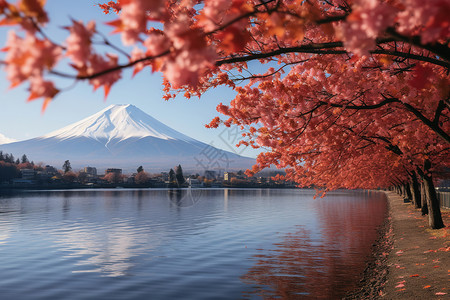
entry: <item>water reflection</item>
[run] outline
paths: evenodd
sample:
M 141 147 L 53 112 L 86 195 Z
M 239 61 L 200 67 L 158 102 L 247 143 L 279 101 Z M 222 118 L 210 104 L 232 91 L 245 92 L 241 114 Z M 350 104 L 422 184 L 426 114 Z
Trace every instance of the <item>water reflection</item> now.
M 258 260 L 242 279 L 247 284 L 257 285 L 250 295 L 255 294 L 264 298 L 299 299 L 340 299 L 350 290 L 356 287 L 356 283 L 365 266 L 365 259 L 370 256 L 372 244 L 377 236 L 377 228 L 383 221 L 386 211 L 386 202 L 383 194 L 376 195 L 346 194 L 337 191 L 329 198 L 321 199 L 314 202 L 319 221 L 320 239 L 314 238 L 312 231 L 300 226 L 295 233 L 286 234 L 280 243 L 274 243 L 275 249 L 261 250 L 261 254 L 256 255 L 252 258 Z
M 194 205 L 196 201 L 193 197 L 192 193 L 192 189 L 171 188 L 167 192 L 168 197 L 171 202 L 171 204 L 177 207 L 188 207 Z
M 7 227 L 0 224 L 0 226 L 2 229 L 0 232 L 0 245 L 5 244 L 6 244 L 8 239 L 9 239 L 11 235 L 10 232 L 11 230 Z
M 134 227 L 130 222 L 123 221 L 118 223 L 112 224 L 107 227 L 90 224 L 79 224 L 73 225 L 70 229 L 53 233 L 54 242 L 58 245 L 61 250 L 67 253 L 65 257 L 67 259 L 76 258 L 75 266 L 77 266 L 73 273 L 90 272 L 94 272 L 101 273 L 102 276 L 115 277 L 129 275 L 129 271 L 134 267 L 136 263 L 134 259 L 140 255 L 149 253 L 156 248 L 162 243 L 162 236 L 163 232 L 154 233 L 149 230 L 140 230 Z
M 159 222 L 151 208 L 155 208 L 159 211 L 163 211 L 169 205 L 165 200 L 149 202 L 149 194 L 145 195 L 142 191 L 72 191 L 55 192 L 36 192 L 26 193 L 15 201 L 0 198 L 0 245 L 7 245 L 10 240 L 11 232 L 20 237 L 30 235 L 28 242 L 32 244 L 44 241 L 48 244 L 56 246 L 62 258 L 73 264 L 73 273 L 90 272 L 98 273 L 102 276 L 113 277 L 128 275 L 136 264 L 137 257 L 144 254 L 150 256 L 153 250 L 160 246 L 162 242 L 167 236 L 167 230 L 163 222 Z M 9 246 L 14 248 L 14 243 Z
M 243 297 L 254 297 L 294 299 L 302 298 L 336 298 L 354 282 L 365 254 L 357 248 L 366 249 L 371 243 L 371 229 L 384 209 L 373 196 L 336 193 L 324 199 L 312 200 L 313 191 L 291 190 L 241 190 L 233 189 L 151 190 L 103 190 L 36 192 L 0 199 L 0 288 L 3 297 L 10 299 L 235 299 Z M 194 205 L 187 205 L 190 195 L 196 200 Z
M 253 257 L 258 259 L 256 263 L 247 273 L 242 279 L 245 283 L 256 286 L 250 293 L 243 295 L 250 298 L 252 294 L 265 298 L 298 299 L 301 297 L 303 299 L 309 298 L 314 299 L 331 299 L 327 293 L 322 294 L 310 289 L 315 286 L 320 287 L 326 285 L 327 278 L 325 273 L 324 260 L 321 247 L 317 245 L 316 241 L 312 239 L 310 232 L 304 228 L 299 226 L 298 231 L 286 235 L 280 243 L 274 244 L 276 248 L 268 251 L 261 249 L 261 253 Z
M 6 242 L 10 237 L 10 233 L 11 229 L 8 221 L 6 217 L 8 214 L 13 213 L 16 208 L 12 207 L 11 206 L 11 201 L 7 199 L 2 199 L 1 194 L 0 196 L 0 245 L 5 244 Z
M 167 195 L 173 206 L 180 207 L 178 208 L 185 207 L 190 207 L 195 205 L 203 199 L 207 199 L 208 195 L 210 191 L 200 188 L 172 188 L 167 190 Z M 218 190 L 212 190 L 216 192 Z M 219 191 L 222 192 L 222 190 Z

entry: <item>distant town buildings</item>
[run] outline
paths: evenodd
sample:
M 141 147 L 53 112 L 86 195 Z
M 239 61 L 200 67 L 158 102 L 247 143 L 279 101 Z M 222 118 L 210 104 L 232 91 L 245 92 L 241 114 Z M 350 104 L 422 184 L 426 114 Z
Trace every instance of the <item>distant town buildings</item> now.
M 101 188 L 121 187 L 152 188 L 199 188 L 208 187 L 219 188 L 223 187 L 254 188 L 269 188 L 294 187 L 293 183 L 272 180 L 272 176 L 276 175 L 274 172 L 262 174 L 258 174 L 258 176 L 248 177 L 243 170 L 232 172 L 229 171 L 205 170 L 203 175 L 197 174 L 188 174 L 184 175 L 181 171 L 178 175 L 171 169 L 172 177 L 170 172 L 162 172 L 154 174 L 147 173 L 142 170 L 132 174 L 123 174 L 123 169 L 117 168 L 109 168 L 99 175 L 96 167 L 91 166 L 87 166 L 76 172 L 64 172 L 49 165 L 44 166 L 31 164 L 20 169 L 15 169 L 13 174 L 8 178 L 0 178 L 0 187 L 25 188 L 32 186 L 35 188 L 84 188 L 88 187 Z
M 169 181 L 169 173 L 167 172 L 161 172 L 160 174 L 163 181 Z
M 122 169 L 114 168 L 109 168 L 105 170 L 105 175 L 112 173 L 118 175 L 122 175 Z
M 206 179 L 211 180 L 217 179 L 217 172 L 213 170 L 205 170 L 204 175 Z
M 34 180 L 36 175 L 36 171 L 33 169 L 20 169 L 21 177 L 23 180 Z
M 189 187 L 203 187 L 203 182 L 198 179 L 190 178 L 190 176 L 187 180 L 187 183 Z
M 49 165 L 46 165 L 43 170 L 42 172 L 47 175 L 51 175 L 53 176 L 57 174 L 58 174 L 58 170 L 54 167 Z
M 232 178 L 236 178 L 238 176 L 235 173 L 231 172 L 225 172 L 224 175 L 224 181 L 231 181 Z
M 94 167 L 89 167 L 89 166 L 84 168 L 84 173 L 86 173 L 86 175 L 94 177 L 97 176 L 97 169 Z

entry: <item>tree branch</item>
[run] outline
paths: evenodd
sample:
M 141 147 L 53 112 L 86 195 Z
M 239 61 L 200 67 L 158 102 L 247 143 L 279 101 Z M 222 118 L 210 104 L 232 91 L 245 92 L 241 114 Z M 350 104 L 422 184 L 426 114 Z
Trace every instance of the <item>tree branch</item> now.
M 446 133 L 443 129 L 439 127 L 439 124 L 434 121 L 429 120 L 428 118 L 424 116 L 421 112 L 411 105 L 403 102 L 396 98 L 389 98 L 381 94 L 386 99 L 377 104 L 371 105 L 346 105 L 335 103 L 328 103 L 324 101 L 320 101 L 319 104 L 323 105 L 327 105 L 333 107 L 349 109 L 364 110 L 370 110 L 379 108 L 390 103 L 399 103 L 403 105 L 408 111 L 412 113 L 420 120 L 440 137 L 444 139 L 448 143 L 450 143 L 450 135 Z
M 237 77 L 231 80 L 234 81 L 242 81 L 252 79 L 261 79 L 270 77 L 274 75 L 282 70 L 286 67 L 292 65 L 308 61 L 307 59 L 305 60 L 303 60 L 285 64 L 276 70 L 268 74 L 260 75 L 255 75 L 249 72 L 252 75 L 245 77 Z
M 399 101 L 406 109 L 412 113 L 417 117 L 426 125 L 431 129 L 439 136 L 444 139 L 447 143 L 450 143 L 450 135 L 448 134 L 436 124 L 432 121 L 427 118 L 419 111 L 408 103 L 406 103 Z
M 118 65 L 115 67 L 101 71 L 100 72 L 88 75 L 73 75 L 60 72 L 56 71 L 51 71 L 48 73 L 55 75 L 65 78 L 69 78 L 81 80 L 88 80 L 96 78 L 105 75 L 109 73 L 118 71 L 127 68 L 131 67 L 139 63 L 149 61 L 169 54 L 171 50 L 167 50 L 157 55 L 152 56 L 148 56 L 122 65 Z
M 332 107 L 349 109 L 364 110 L 370 110 L 379 108 L 387 104 L 391 103 L 400 102 L 397 98 L 385 98 L 385 100 L 384 100 L 379 103 L 372 105 L 347 105 L 335 103 L 330 103 L 323 101 L 318 102 L 323 105 L 327 105 Z
M 420 36 L 415 36 L 409 37 L 402 35 L 396 31 L 393 27 L 389 27 L 386 31 L 388 34 L 402 41 L 421 48 L 429 51 L 446 60 L 446 61 L 450 61 L 450 52 L 448 46 L 443 45 L 437 42 L 436 42 L 432 44 L 422 44 Z
M 446 107 L 444 100 L 440 100 L 438 106 L 436 110 L 435 116 L 433 122 L 435 125 L 439 126 L 439 119 L 442 112 Z
M 315 23 L 320 25 L 323 24 L 331 23 L 345 20 L 347 18 L 348 14 L 344 14 L 346 15 L 331 16 L 327 17 L 326 18 L 315 21 Z
M 332 48 L 340 48 L 344 46 L 342 42 L 331 42 L 327 43 L 315 43 L 294 47 L 288 47 L 266 52 L 254 53 L 244 56 L 240 56 L 220 59 L 216 62 L 216 66 L 220 66 L 226 64 L 241 62 L 246 62 L 254 60 L 267 58 L 290 53 L 298 53 L 326 55 L 330 55 L 350 54 L 346 50 L 334 49 Z M 383 49 L 378 49 L 370 51 L 371 54 L 382 54 L 427 62 L 450 69 L 450 64 L 449 62 L 421 55 L 412 54 L 394 50 L 394 51 Z M 384 40 L 384 42 L 393 41 L 391 40 Z
M 326 49 L 330 49 L 334 48 L 343 47 L 343 42 L 331 42 L 329 43 L 322 43 L 312 44 L 295 47 L 280 48 L 276 50 L 265 52 L 255 53 L 249 54 L 251 55 L 233 57 L 220 59 L 216 62 L 216 66 L 220 66 L 226 64 L 241 62 L 245 62 L 260 59 L 267 58 L 284 54 L 293 53 L 303 53 L 326 54 L 345 54 L 348 52 L 344 50 L 323 50 Z
M 432 58 L 427 56 L 413 54 L 409 52 L 407 53 L 399 51 L 391 51 L 383 49 L 377 49 L 369 52 L 372 54 L 384 54 L 392 56 L 401 57 L 409 59 L 413 59 L 419 61 L 427 62 L 444 67 L 448 69 L 450 69 L 450 62 Z

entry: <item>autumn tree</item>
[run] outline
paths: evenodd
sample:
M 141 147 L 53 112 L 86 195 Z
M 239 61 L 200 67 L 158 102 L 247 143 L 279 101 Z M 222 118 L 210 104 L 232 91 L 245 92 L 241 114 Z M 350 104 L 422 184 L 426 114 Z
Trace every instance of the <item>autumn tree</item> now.
M 74 172 L 70 171 L 66 171 L 68 172 L 64 172 L 63 177 L 62 176 L 63 181 L 67 182 L 68 183 L 72 183 L 76 181 L 77 177 L 77 176 Z
M 149 183 L 150 181 L 150 175 L 146 172 L 142 170 L 142 171 L 137 173 L 135 177 L 135 180 L 136 184 L 140 184 L 144 185 Z
M 21 163 L 17 165 L 17 167 L 19 170 L 22 169 L 36 169 L 34 165 L 33 165 L 29 162 L 25 163 Z
M 107 174 L 102 178 L 105 180 L 109 182 L 110 183 L 116 184 L 121 183 L 123 182 L 123 178 L 122 174 L 120 174 L 116 172 L 111 172 Z
M 393 67 L 399 74 L 408 75 L 403 80 L 422 85 L 422 80 L 435 73 L 429 65 L 448 69 L 448 47 L 445 41 L 449 34 L 448 26 L 444 13 L 450 6 L 447 2 L 438 0 L 429 1 L 425 4 L 416 0 L 402 1 L 369 1 L 365 0 L 345 1 L 290 1 L 276 0 L 258 1 L 254 0 L 156 1 L 133 0 L 127 1 L 112 1 L 98 6 L 106 12 L 120 13 L 117 20 L 109 24 L 121 35 L 124 46 L 137 45 L 130 54 L 105 40 L 105 44 L 115 53 L 99 54 L 91 40 L 97 35 L 105 39 L 96 29 L 94 21 L 86 23 L 73 20 L 71 25 L 66 26 L 68 36 L 64 43 L 58 44 L 45 34 L 45 26 L 49 21 L 42 0 L 21 0 L 15 5 L 2 0 L 0 7 L 3 24 L 24 30 L 27 34 L 24 38 L 12 30 L 6 45 L 7 55 L 3 62 L 13 87 L 27 81 L 30 85 L 30 99 L 45 98 L 45 106 L 60 91 L 46 77 L 51 74 L 79 80 L 87 80 L 95 88 L 104 87 L 106 95 L 114 83 L 121 78 L 121 69 L 133 67 L 137 73 L 145 68 L 163 72 L 169 99 L 171 88 L 184 90 L 189 94 L 198 94 L 208 88 L 223 84 L 235 87 L 231 79 L 238 80 L 271 78 L 282 72 L 299 73 L 292 66 L 307 70 L 328 70 L 310 63 L 310 58 L 343 59 L 350 62 L 354 71 L 367 66 L 367 59 L 372 63 L 372 69 L 390 73 Z M 253 74 L 246 63 L 255 60 L 267 66 L 267 74 Z M 75 73 L 64 73 L 55 69 L 56 65 L 64 57 L 68 58 Z M 406 105 L 405 109 L 414 113 L 422 113 Z M 439 131 L 439 127 L 424 119 L 427 124 Z M 398 98 L 400 105 L 405 103 L 402 98 Z

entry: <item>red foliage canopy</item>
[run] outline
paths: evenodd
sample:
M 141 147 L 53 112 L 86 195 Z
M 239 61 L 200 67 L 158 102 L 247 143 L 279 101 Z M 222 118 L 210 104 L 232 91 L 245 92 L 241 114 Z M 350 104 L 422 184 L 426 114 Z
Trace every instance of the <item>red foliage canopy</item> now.
M 113 53 L 102 55 L 97 52 L 91 40 L 97 33 L 94 20 L 86 24 L 74 21 L 67 28 L 68 36 L 64 43 L 58 44 L 48 38 L 43 31 L 48 20 L 43 0 L 21 0 L 16 4 L 0 0 L 0 24 L 23 28 L 27 34 L 21 36 L 12 31 L 4 49 L 7 53 L 3 64 L 13 87 L 27 81 L 30 86 L 30 100 L 44 97 L 44 108 L 59 91 L 46 76 L 50 74 L 88 81 L 94 88 L 103 87 L 107 96 L 110 89 L 121 77 L 121 69 L 133 67 L 135 74 L 146 68 L 164 73 L 166 100 L 183 91 L 188 98 L 220 85 L 227 85 L 238 93 L 229 106 L 219 105 L 217 111 L 229 117 L 223 120 L 215 118 L 209 126 L 216 127 L 221 123 L 240 126 L 247 139 L 241 144 L 267 148 L 250 174 L 271 165 L 287 168 L 287 177 L 303 185 L 317 185 L 329 188 L 348 188 L 385 186 L 404 181 L 415 170 L 423 167 L 426 160 L 441 166 L 449 165 L 450 124 L 449 77 L 449 0 L 331 0 L 327 1 L 281 0 L 151 0 L 121 0 L 99 5 L 105 12 L 118 12 L 118 19 L 110 24 L 121 36 L 124 46 L 135 45 L 130 53 L 105 41 Z M 56 70 L 56 64 L 67 57 L 75 73 L 67 74 Z M 157 22 L 162 30 L 151 26 Z M 258 73 L 251 69 L 257 65 Z

